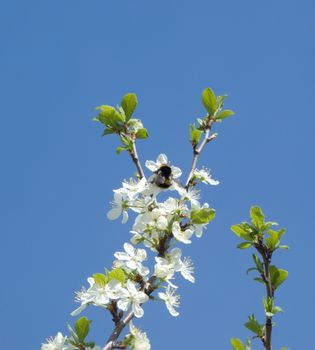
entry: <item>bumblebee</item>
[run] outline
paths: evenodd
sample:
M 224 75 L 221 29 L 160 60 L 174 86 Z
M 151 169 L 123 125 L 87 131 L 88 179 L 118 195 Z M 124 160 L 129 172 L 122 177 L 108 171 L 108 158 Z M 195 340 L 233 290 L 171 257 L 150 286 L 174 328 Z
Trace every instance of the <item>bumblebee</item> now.
M 152 182 L 159 187 L 165 189 L 169 188 L 173 183 L 173 179 L 172 170 L 170 166 L 166 164 L 164 164 L 160 166 L 156 172 L 155 170 L 155 175 Z

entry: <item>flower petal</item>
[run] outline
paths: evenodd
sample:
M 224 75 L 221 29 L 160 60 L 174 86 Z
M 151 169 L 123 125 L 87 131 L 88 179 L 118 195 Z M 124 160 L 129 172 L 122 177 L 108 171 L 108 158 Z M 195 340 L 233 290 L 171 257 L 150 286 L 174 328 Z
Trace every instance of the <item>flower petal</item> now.
M 120 216 L 122 212 L 121 208 L 112 208 L 107 214 L 108 219 L 111 220 L 115 220 Z
M 163 164 L 168 164 L 168 159 L 166 155 L 162 153 L 162 154 L 159 155 L 157 159 L 157 163 L 159 166 Z
M 175 179 L 180 177 L 182 174 L 182 172 L 180 168 L 173 166 L 171 166 L 173 178 Z
M 156 172 L 154 171 L 158 170 L 158 166 L 154 161 L 148 160 L 145 162 L 145 166 L 150 170 L 153 172 Z

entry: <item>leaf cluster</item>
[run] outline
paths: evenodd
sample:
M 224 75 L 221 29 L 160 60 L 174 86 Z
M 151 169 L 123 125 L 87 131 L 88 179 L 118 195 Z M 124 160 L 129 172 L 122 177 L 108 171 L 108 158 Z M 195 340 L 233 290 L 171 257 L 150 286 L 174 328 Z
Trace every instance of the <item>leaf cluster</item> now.
M 190 134 L 190 141 L 194 147 L 199 143 L 202 135 L 209 127 L 211 122 L 221 122 L 222 120 L 234 115 L 234 111 L 227 109 L 223 110 L 224 103 L 227 96 L 228 95 L 216 96 L 213 90 L 208 87 L 203 90 L 202 95 L 202 102 L 207 112 L 206 116 L 203 118 L 197 118 L 197 125 L 191 124 L 189 128 Z
M 79 350 L 87 348 L 94 348 L 95 344 L 94 342 L 86 342 L 86 338 L 89 333 L 90 329 L 90 324 L 93 322 L 85 317 L 80 317 L 76 322 L 74 326 L 74 330 L 68 323 L 68 328 L 70 332 L 72 338 L 67 338 L 67 342 L 75 347 L 73 348 Z
M 123 96 L 120 106 L 116 108 L 109 105 L 102 105 L 96 108 L 100 113 L 92 120 L 102 123 L 105 127 L 103 134 L 103 136 L 111 134 L 118 134 L 122 143 L 116 150 L 117 155 L 123 151 L 132 151 L 134 141 L 137 139 L 145 139 L 149 136 L 146 128 L 144 128 L 141 120 L 136 118 L 132 118 L 133 115 L 138 103 L 137 95 L 133 93 L 129 93 Z

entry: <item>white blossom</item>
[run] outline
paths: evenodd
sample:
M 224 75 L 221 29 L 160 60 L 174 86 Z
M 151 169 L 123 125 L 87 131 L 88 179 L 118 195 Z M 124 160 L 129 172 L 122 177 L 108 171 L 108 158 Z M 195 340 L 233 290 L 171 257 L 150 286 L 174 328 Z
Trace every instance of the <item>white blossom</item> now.
M 146 190 L 147 186 L 147 182 L 145 178 L 142 178 L 138 181 L 131 178 L 129 181 L 124 180 L 123 184 L 123 189 L 125 189 L 127 193 L 129 198 L 132 199 L 136 197 L 144 191 Z
M 94 278 L 89 278 L 88 281 L 90 285 L 87 291 L 84 287 L 80 292 L 76 292 L 76 301 L 81 302 L 81 306 L 75 310 L 71 314 L 72 316 L 76 316 L 86 308 L 90 304 L 97 306 L 101 306 L 105 307 L 109 304 L 111 300 L 115 300 L 119 298 L 124 295 L 124 289 L 119 281 L 115 279 L 110 280 L 109 282 L 103 285 L 94 282 Z
M 181 187 L 180 186 L 177 190 L 181 197 L 181 201 L 186 200 L 190 201 L 192 206 L 200 206 L 199 200 L 200 198 L 200 191 L 194 188 L 190 187 L 189 187 L 187 191 L 185 188 Z
M 47 343 L 42 344 L 41 350 L 66 350 L 67 348 L 66 342 L 67 338 L 66 336 L 63 336 L 61 332 L 58 332 L 56 336 L 47 339 Z
M 141 306 L 141 304 L 147 301 L 148 300 L 148 296 L 143 292 L 138 290 L 136 287 L 135 283 L 130 280 L 128 280 L 126 285 L 127 289 L 124 289 L 123 295 L 121 297 L 118 301 L 117 305 L 121 310 L 126 311 L 131 306 L 132 310 L 135 315 L 135 317 L 139 318 L 143 316 L 144 312 Z
M 131 349 L 136 350 L 149 350 L 151 349 L 150 342 L 145 332 L 143 332 L 138 328 L 134 326 L 132 321 L 130 321 L 129 325 L 130 329 L 130 333 L 131 337 L 130 345 Z
M 206 184 L 214 185 L 218 185 L 220 183 L 218 180 L 214 180 L 211 176 L 210 171 L 210 169 L 203 168 L 200 170 L 196 169 L 194 172 L 194 177 L 198 179 L 202 182 Z
M 175 308 L 175 307 L 179 307 L 180 303 L 179 301 L 180 297 L 179 295 L 174 295 L 174 294 L 176 291 L 177 290 L 169 286 L 168 285 L 165 293 L 159 292 L 158 294 L 159 298 L 163 300 L 165 303 L 167 308 L 172 316 L 176 316 L 175 317 L 179 315 L 179 313 Z
M 108 219 L 113 220 L 115 220 L 122 215 L 123 215 L 122 224 L 126 223 L 128 219 L 128 214 L 127 210 L 129 207 L 129 199 L 126 194 L 122 191 L 118 190 L 114 190 L 114 201 L 111 202 L 112 208 L 107 214 Z
M 165 165 L 169 165 L 171 168 L 172 173 L 172 177 L 175 179 L 180 177 L 182 173 L 181 169 L 177 167 L 173 166 L 170 166 L 168 160 L 167 156 L 164 154 L 160 154 L 157 159 L 156 162 L 149 160 L 147 160 L 145 164 L 147 168 L 153 172 L 154 172 L 158 171 L 161 166 Z
M 117 252 L 113 255 L 119 260 L 122 261 L 125 266 L 131 270 L 137 270 L 137 271 L 140 275 L 145 276 L 149 274 L 149 269 L 146 267 L 142 265 L 142 260 L 143 261 L 147 259 L 147 255 L 145 250 L 143 249 L 136 249 L 130 244 L 125 242 L 124 246 L 125 252 Z
M 175 238 L 179 241 L 185 244 L 190 244 L 191 242 L 191 240 L 190 239 L 193 233 L 193 230 L 189 229 L 187 229 L 183 231 L 182 230 L 179 223 L 177 221 L 173 223 L 172 228 L 172 232 Z
M 179 271 L 184 278 L 194 284 L 195 280 L 193 275 L 194 271 L 193 264 L 190 258 L 185 257 L 182 261 L 181 256 L 182 254 L 180 248 L 175 248 L 170 251 L 165 257 L 155 257 L 156 262 L 155 267 L 155 276 L 164 280 L 173 288 L 177 288 L 177 286 L 172 283 L 171 280 L 174 279 L 174 274 Z
M 185 257 L 182 262 L 182 264 L 180 270 L 181 273 L 184 278 L 192 283 L 196 282 L 195 281 L 195 279 L 193 275 L 194 271 L 194 266 L 190 258 L 189 257 Z

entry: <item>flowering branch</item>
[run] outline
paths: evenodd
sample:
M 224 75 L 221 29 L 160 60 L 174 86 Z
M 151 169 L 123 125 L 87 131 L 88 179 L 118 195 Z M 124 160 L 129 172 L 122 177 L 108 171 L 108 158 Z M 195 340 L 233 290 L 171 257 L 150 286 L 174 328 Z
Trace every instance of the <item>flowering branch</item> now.
M 156 161 L 146 161 L 145 165 L 153 173 L 147 180 L 137 153 L 136 140 L 148 138 L 148 133 L 140 120 L 132 117 L 138 102 L 136 94 L 128 94 L 123 97 L 121 105 L 116 108 L 106 105 L 98 106 L 99 114 L 93 119 L 106 126 L 103 135 L 117 134 L 122 144 L 116 150 L 117 154 L 127 150 L 138 170 L 138 177 L 122 182 L 122 187 L 114 190 L 114 200 L 107 216 L 112 221 L 122 216 L 122 224 L 127 222 L 130 210 L 137 214 L 132 227 L 130 243 L 125 243 L 123 252 L 116 252 L 112 268 L 102 273 L 96 273 L 88 279 L 89 286 L 76 293 L 76 300 L 81 305 L 72 312 L 72 316 L 77 316 L 88 307 L 92 305 L 104 308 L 110 313 L 114 324 L 114 328 L 105 345 L 101 347 L 86 341 L 89 331 L 90 322 L 85 316 L 77 320 L 73 329 L 69 326 L 71 337 L 65 337 L 60 333 L 42 346 L 42 350 L 73 350 L 73 348 L 83 350 L 106 350 L 117 349 L 150 350 L 150 343 L 147 335 L 134 326 L 132 320 L 144 316 L 143 305 L 149 300 L 159 300 L 164 302 L 171 315 L 175 317 L 179 315 L 178 309 L 180 297 L 177 293 L 177 287 L 173 282 L 177 273 L 194 284 L 194 267 L 189 257 L 182 258 L 181 249 L 175 245 L 191 244 L 193 235 L 200 238 L 207 225 L 215 218 L 215 211 L 206 203 L 200 204 L 200 191 L 193 188 L 202 182 L 206 184 L 217 185 L 218 181 L 212 179 L 208 170 L 196 168 L 198 156 L 208 142 L 215 138 L 216 134 L 210 135 L 211 125 L 233 114 L 230 110 L 222 111 L 224 96 L 216 97 L 213 91 L 207 87 L 202 94 L 202 101 L 208 113 L 204 119 L 198 119 L 199 128 L 191 126 L 190 135 L 194 151 L 193 165 L 188 178 L 186 187 L 181 186 L 178 180 L 182 173 L 178 167 L 171 165 L 165 154 L 160 154 Z M 154 268 L 151 274 L 149 268 L 142 264 L 148 259 L 147 249 L 154 253 Z M 163 202 L 158 201 L 159 192 L 171 191 L 173 195 Z M 121 334 L 128 324 L 131 332 L 119 341 Z M 204 133 L 204 138 L 200 143 L 201 133 Z M 138 244 L 143 244 L 144 248 L 137 248 Z M 152 295 L 157 291 L 157 295 Z

